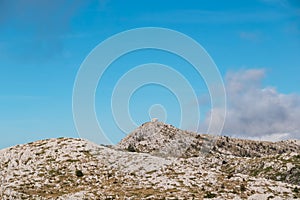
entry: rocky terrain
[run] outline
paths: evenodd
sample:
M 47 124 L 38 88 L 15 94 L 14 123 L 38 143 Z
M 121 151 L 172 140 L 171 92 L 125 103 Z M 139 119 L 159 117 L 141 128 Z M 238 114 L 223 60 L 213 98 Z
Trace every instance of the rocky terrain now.
M 135 130 L 115 146 L 98 145 L 82 139 L 66 138 L 51 139 L 43 140 L 0 150 L 0 199 L 117 199 L 256 199 L 300 199 L 300 144 L 298 140 L 293 140 L 277 142 L 266 142 L 237 139 L 223 136 L 217 136 L 203 135 L 181 130 L 169 125 L 157 121 L 153 121 L 144 124 Z

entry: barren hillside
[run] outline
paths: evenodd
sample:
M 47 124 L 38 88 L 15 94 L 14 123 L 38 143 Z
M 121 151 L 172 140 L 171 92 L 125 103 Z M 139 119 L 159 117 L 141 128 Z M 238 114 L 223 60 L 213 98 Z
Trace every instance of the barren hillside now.
M 155 121 L 143 124 L 115 146 L 100 146 L 81 139 L 63 138 L 43 140 L 27 144 L 14 146 L 0 151 L 0 199 L 7 199 L 201 199 L 205 198 L 226 199 L 300 199 L 300 150 L 299 141 L 294 140 L 277 142 L 277 143 L 245 140 L 225 137 L 215 137 L 188 132 L 160 122 Z

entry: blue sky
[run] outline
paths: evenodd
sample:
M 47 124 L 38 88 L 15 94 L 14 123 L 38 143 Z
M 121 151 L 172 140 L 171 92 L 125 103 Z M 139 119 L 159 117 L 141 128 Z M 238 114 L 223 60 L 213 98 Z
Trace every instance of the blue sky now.
M 186 34 L 202 45 L 213 59 L 223 76 L 228 93 L 229 105 L 229 116 L 235 119 L 225 124 L 224 134 L 241 137 L 272 140 L 299 137 L 300 129 L 298 123 L 300 115 L 300 75 L 300 3 L 296 0 L 268 0 L 222 1 L 215 0 L 207 1 L 202 0 L 188 1 L 112 1 L 108 0 L 88 1 L 52 1 L 24 0 L 14 1 L 2 0 L 0 4 L 0 137 L 1 135 L 0 148 L 45 138 L 58 137 L 78 137 L 72 115 L 72 95 L 75 78 L 82 62 L 93 48 L 108 37 L 129 29 L 144 27 L 162 27 L 172 29 Z M 197 85 L 201 77 L 195 77 L 193 71 L 182 69 L 183 62 L 165 53 L 151 50 L 130 55 L 126 58 L 118 60 L 115 65 L 125 65 L 127 70 L 135 65 L 150 62 L 166 63 L 184 74 L 194 87 L 200 99 L 205 97 L 207 91 L 201 82 Z M 176 107 L 176 100 L 165 89 L 153 86 L 144 88 L 133 96 L 130 106 L 133 110 L 132 115 L 138 124 L 148 120 L 148 107 L 156 103 L 169 104 Z M 103 79 L 105 88 L 97 90 L 96 99 L 105 104 L 96 105 L 99 120 L 104 120 L 107 131 L 116 132 L 108 108 L 109 92 L 116 80 L 112 77 L 120 77 L 124 71 L 112 66 Z M 179 111 L 170 107 L 171 111 L 167 122 L 177 125 Z M 237 86 L 244 88 L 243 93 L 237 90 Z M 141 95 L 146 93 L 150 94 L 152 98 Z M 102 97 L 108 101 L 101 101 Z M 242 116 L 241 112 L 248 116 Z M 205 112 L 202 119 L 205 120 Z M 243 105 L 241 109 L 238 104 Z

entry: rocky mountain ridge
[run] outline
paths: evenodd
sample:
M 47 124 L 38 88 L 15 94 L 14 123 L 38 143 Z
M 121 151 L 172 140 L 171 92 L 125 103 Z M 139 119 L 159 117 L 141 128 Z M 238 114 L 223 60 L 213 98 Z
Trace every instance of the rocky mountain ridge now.
M 232 138 L 225 136 L 216 136 L 196 133 L 179 129 L 171 125 L 156 121 L 152 121 L 143 124 L 122 140 L 116 145 L 117 148 L 131 150 L 129 151 L 148 153 L 164 155 L 168 156 L 187 157 L 199 156 L 209 152 L 214 152 L 241 157 L 260 157 L 270 155 L 287 153 L 300 152 L 300 144 L 299 140 L 290 140 L 275 142 L 246 140 L 244 139 Z
M 236 139 L 223 136 L 217 137 L 206 135 L 201 135 L 178 129 L 173 126 L 154 121 L 146 123 L 131 133 L 118 144 L 114 146 L 108 146 L 98 145 L 82 139 L 66 138 L 48 139 L 0 150 L 0 199 L 300 199 L 300 150 L 299 141 L 295 140 L 276 142 L 277 143 Z

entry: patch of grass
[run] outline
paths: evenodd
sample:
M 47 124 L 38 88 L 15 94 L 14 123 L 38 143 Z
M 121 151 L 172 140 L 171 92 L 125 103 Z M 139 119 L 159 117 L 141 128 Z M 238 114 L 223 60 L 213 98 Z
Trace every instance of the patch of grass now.
M 300 159 L 300 154 L 293 156 L 294 159 Z
M 46 152 L 43 150 L 40 152 L 38 152 L 34 155 L 38 156 L 44 154 Z
M 152 170 L 145 173 L 146 174 L 151 174 L 157 171 L 158 170 Z
M 255 177 L 262 171 L 258 169 L 254 169 L 256 170 L 252 170 L 250 173 L 250 175 Z
M 58 175 L 59 175 L 59 171 L 52 169 L 51 170 L 50 169 L 48 173 L 53 176 Z
M 238 194 L 238 193 L 234 188 L 231 192 L 234 194 Z
M 272 166 L 268 166 L 270 167 L 266 167 L 264 170 L 265 172 L 269 172 L 269 171 L 273 170 Z
M 51 158 L 46 161 L 51 162 L 57 161 L 53 158 Z
M 217 195 L 209 191 L 205 193 L 204 198 L 215 198 Z
M 66 162 L 79 162 L 79 160 L 69 159 L 67 159 Z

